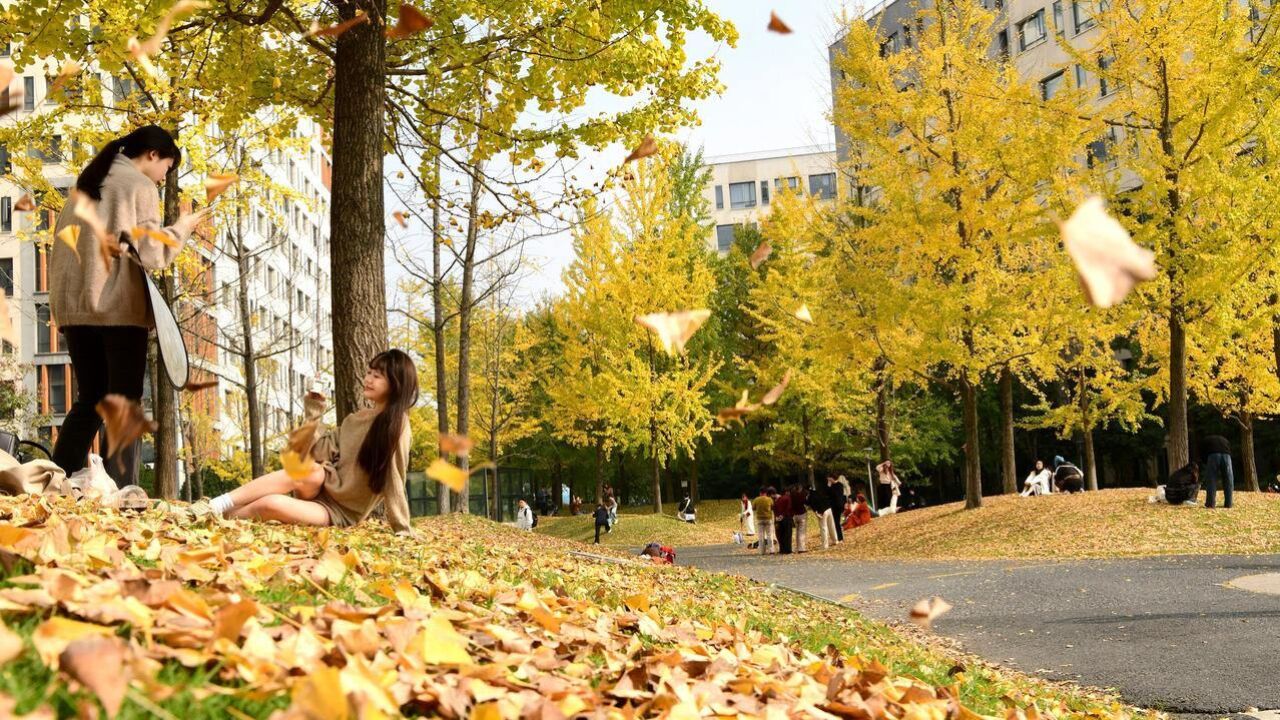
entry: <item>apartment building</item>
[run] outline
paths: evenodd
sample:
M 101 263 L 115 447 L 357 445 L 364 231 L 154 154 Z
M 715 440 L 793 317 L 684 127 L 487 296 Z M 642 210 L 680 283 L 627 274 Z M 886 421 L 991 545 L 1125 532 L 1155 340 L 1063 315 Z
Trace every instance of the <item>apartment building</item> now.
M 708 240 L 710 248 L 725 253 L 732 245 L 737 227 L 754 225 L 769 212 L 770 200 L 784 190 L 808 193 L 822 200 L 833 200 L 836 196 L 836 151 L 832 146 L 808 146 L 777 150 L 735 154 L 708 158 L 706 164 L 712 174 L 703 192 L 716 226 Z
M 328 390 L 332 384 L 331 308 L 329 301 L 329 248 L 330 160 L 318 127 L 304 121 L 296 128 L 294 150 L 265 153 L 251 160 L 287 191 L 242 219 L 241 237 L 249 272 L 243 277 L 225 217 L 202 237 L 193 238 L 184 251 L 198 258 L 201 270 L 193 287 L 177 288 L 184 300 L 175 307 L 191 356 L 194 381 L 217 380 L 217 386 L 184 396 L 184 421 L 194 415 L 210 418 L 218 452 L 246 447 L 248 434 L 242 359 L 235 351 L 244 332 L 239 303 L 241 282 L 247 291 L 258 364 L 258 397 L 266 437 L 281 436 L 301 413 L 300 396 L 309 389 Z M 52 443 L 76 393 L 76 377 L 48 304 L 48 248 L 54 216 L 49 212 L 16 213 L 14 205 L 25 192 L 12 174 L 12 152 L 40 159 L 44 176 L 65 196 L 79 171 L 64 158 L 60 136 L 53 135 L 45 148 L 0 145 L 0 284 L 10 301 L 10 315 L 19 339 L 17 348 L 4 348 L 23 370 L 23 385 L 34 400 L 26 423 L 47 445 Z M 17 103 L 19 109 L 0 121 L 1 126 L 56 107 L 47 94 L 53 80 L 48 67 L 19 68 L 9 88 L 0 88 L 0 104 Z M 85 70 L 86 83 L 99 83 L 103 104 L 121 104 L 135 91 L 131 81 Z M 9 57 L 9 48 L 0 44 L 0 57 Z

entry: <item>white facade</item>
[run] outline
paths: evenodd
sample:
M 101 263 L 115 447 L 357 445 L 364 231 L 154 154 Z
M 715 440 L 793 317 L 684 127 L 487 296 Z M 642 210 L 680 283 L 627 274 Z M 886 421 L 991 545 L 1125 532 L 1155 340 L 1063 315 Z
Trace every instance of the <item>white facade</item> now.
M 771 200 L 785 189 L 803 192 L 828 200 L 836 197 L 836 154 L 833 146 L 808 146 L 778 150 L 738 154 L 707 158 L 706 163 L 712 175 L 704 190 L 704 196 L 710 208 L 715 227 L 708 241 L 711 248 L 725 253 L 732 244 L 735 230 L 738 226 L 755 224 L 768 213 Z
M 322 143 L 319 128 L 303 120 L 294 135 L 305 150 L 278 151 L 253 159 L 290 196 L 273 198 L 270 209 L 262 206 L 243 219 L 244 243 L 249 255 L 248 292 L 258 369 L 258 400 L 263 409 L 263 436 L 268 442 L 288 431 L 301 412 L 301 395 L 311 389 L 330 392 L 333 360 L 329 292 L 329 155 Z M 19 339 L 16 356 L 26 369 L 24 384 L 34 399 L 35 432 L 49 445 L 74 397 L 75 382 L 65 348 L 49 315 L 43 244 L 50 242 L 46 212 L 18 213 L 11 208 L 26 191 L 14 182 L 0 155 L 0 285 L 11 299 L 10 315 Z M 228 349 L 239 345 L 243 332 L 238 302 L 240 274 L 234 248 L 227 245 L 232 220 L 219 217 L 207 243 L 193 238 L 183 253 L 195 253 L 208 264 L 200 287 L 179 288 L 194 300 L 176 310 L 186 332 L 195 381 L 218 379 L 219 386 L 198 392 L 188 412 L 209 417 L 221 451 L 247 447 L 247 419 L 242 382 L 242 359 Z M 8 96 L 18 101 L 19 110 L 0 120 L 1 126 L 47 110 L 48 67 L 18 68 Z M 77 170 L 52 159 L 44 164 L 44 174 L 60 191 L 72 186 Z M 119 100 L 131 87 L 100 74 L 104 104 Z M 5 153 L 27 152 L 13 142 Z M 0 57 L 8 56 L 7 49 L 0 45 Z M 183 177 L 184 186 L 196 179 Z

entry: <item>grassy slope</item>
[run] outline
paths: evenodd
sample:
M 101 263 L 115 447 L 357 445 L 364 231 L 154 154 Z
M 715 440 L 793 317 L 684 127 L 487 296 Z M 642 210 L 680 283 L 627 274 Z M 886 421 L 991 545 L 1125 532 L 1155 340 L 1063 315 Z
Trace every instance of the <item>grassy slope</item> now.
M 740 529 L 738 517 L 740 504 L 739 500 L 705 500 L 697 504 L 697 524 L 684 523 L 675 518 L 674 506 L 664 506 L 664 515 L 654 515 L 649 506 L 624 507 L 619 515 L 619 522 L 612 533 L 601 535 L 601 544 L 628 548 L 641 547 L 652 540 L 678 548 L 684 546 L 732 543 L 732 533 Z M 592 517 L 588 515 L 573 516 L 540 517 L 537 532 L 554 537 L 590 543 L 594 542 L 594 526 Z M 820 531 L 811 513 L 807 531 L 810 537 L 818 538 Z
M 1010 496 L 985 498 L 981 508 L 966 512 L 960 502 L 877 519 L 873 523 L 846 535 L 846 543 L 829 552 L 872 559 L 902 558 L 919 559 L 1044 558 L 1106 557 L 1166 554 L 1200 554 L 1280 552 L 1280 495 L 1237 492 L 1233 510 L 1148 504 L 1149 489 L 1117 489 L 1083 494 L 1025 498 Z
M 417 539 L 395 538 L 374 526 L 350 531 L 285 528 L 269 524 L 179 525 L 155 511 L 136 517 L 55 502 L 52 517 L 32 506 L 48 501 L 0 499 L 0 543 L 24 557 L 8 570 L 0 588 L 41 587 L 33 578 L 75 575 L 102 582 L 125 571 L 101 562 L 114 546 L 124 552 L 124 565 L 179 579 L 202 568 L 220 572 L 217 582 L 184 582 L 217 612 L 233 601 L 229 588 L 256 599 L 260 608 L 235 643 L 208 645 L 209 664 L 185 668 L 172 661 L 134 667 L 159 669 L 152 680 L 135 680 L 120 718 L 148 718 L 154 706 L 184 720 L 266 716 L 289 705 L 289 691 L 315 692 L 306 674 L 267 672 L 273 662 L 269 644 L 249 653 L 250 636 L 308 625 L 323 637 L 334 629 L 311 619 L 333 599 L 365 607 L 389 606 L 369 628 L 393 661 L 406 668 L 422 663 L 402 654 L 383 623 L 402 623 L 411 617 L 403 600 L 388 600 L 392 581 L 409 580 L 465 636 L 478 668 L 503 656 L 493 642 L 495 625 L 505 628 L 502 643 L 520 643 L 520 636 L 559 648 L 553 655 L 578 660 L 545 673 L 592 702 L 604 701 L 601 691 L 618 681 L 618 665 L 662 673 L 672 646 L 716 654 L 747 647 L 738 678 L 750 671 L 796 680 L 831 672 L 821 657 L 841 657 L 855 667 L 874 658 L 894 673 L 938 687 L 954 687 L 964 705 L 984 715 L 1003 717 L 1009 703 L 1061 716 L 1126 717 L 1133 714 L 1107 695 L 1000 672 L 968 658 L 962 660 L 922 644 L 841 606 L 813 601 L 738 578 L 677 567 L 656 567 L 595 561 L 570 554 L 582 548 L 611 557 L 615 551 L 522 532 L 472 517 L 432 518 L 419 522 Z M 68 717 L 87 701 L 88 694 L 39 659 L 34 644 L 35 629 L 50 616 L 76 616 L 78 611 L 60 599 L 53 607 L 29 613 L 9 608 L 2 617 L 25 643 L 19 656 L 0 666 L 0 715 L 7 695 L 18 701 L 17 712 L 51 708 Z M 627 654 L 618 655 L 582 635 L 582 628 L 634 624 L 624 600 L 639 595 L 652 604 L 650 631 L 611 631 L 605 636 Z M 516 595 L 544 604 L 565 622 L 565 634 L 557 635 L 514 604 Z M 357 670 L 345 650 L 320 658 L 330 687 Z M 357 558 L 340 582 L 310 580 L 334 553 Z M 134 652 L 149 652 L 154 643 L 126 624 L 116 624 L 117 634 L 134 639 Z M 71 526 L 69 554 L 64 540 L 23 545 L 26 532 L 57 535 Z M 458 683 L 456 669 L 427 665 L 428 683 Z M 252 693 L 238 673 L 268 673 Z M 782 697 L 787 693 L 742 683 L 724 687 L 757 688 L 758 697 Z M 253 575 L 253 586 L 236 586 L 236 566 Z M 493 708 L 502 718 L 515 711 L 499 697 Z M 65 582 L 53 582 L 59 596 L 70 592 Z M 443 712 L 428 705 L 413 709 L 433 715 Z M 515 666 L 503 664 L 496 677 L 512 672 Z M 94 536 L 111 538 L 104 551 Z M 161 606 L 156 618 L 174 617 Z M 697 631 L 700 640 L 678 640 Z

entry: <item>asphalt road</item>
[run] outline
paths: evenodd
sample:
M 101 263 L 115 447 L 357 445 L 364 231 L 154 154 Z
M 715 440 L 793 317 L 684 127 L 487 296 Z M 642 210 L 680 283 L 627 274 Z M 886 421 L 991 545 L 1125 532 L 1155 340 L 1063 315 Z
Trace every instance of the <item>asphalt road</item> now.
M 1183 714 L 1223 715 L 1280 708 L 1280 595 L 1249 592 L 1225 586 L 1229 580 L 1258 573 L 1280 572 L 1280 556 L 1193 556 L 1059 562 L 1009 561 L 926 563 L 886 563 L 838 560 L 814 555 L 763 558 L 731 545 L 679 549 L 679 563 L 743 575 L 851 604 L 874 618 L 901 620 L 917 600 L 938 594 L 955 607 L 933 625 L 936 633 L 957 639 L 971 652 L 1020 671 L 1116 690 L 1131 704 Z

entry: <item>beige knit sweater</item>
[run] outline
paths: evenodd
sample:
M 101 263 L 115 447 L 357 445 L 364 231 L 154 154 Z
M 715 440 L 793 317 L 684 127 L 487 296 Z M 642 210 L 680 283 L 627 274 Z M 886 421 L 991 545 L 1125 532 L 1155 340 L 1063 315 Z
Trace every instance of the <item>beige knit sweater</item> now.
M 405 485 L 411 438 L 409 417 L 405 416 L 399 446 L 392 458 L 382 493 L 373 493 L 369 487 L 368 477 L 357 461 L 358 454 L 378 410 L 365 409 L 350 414 L 344 419 L 336 435 L 331 431 L 322 433 L 313 447 L 311 456 L 324 464 L 326 474 L 322 492 L 314 499 L 328 510 L 332 524 L 341 528 L 361 523 L 381 502 L 384 506 L 388 523 L 395 532 L 410 532 L 410 518 Z
M 69 199 L 58 219 L 50 259 L 49 276 L 50 302 L 53 315 L 60 326 L 153 326 L 154 322 L 141 271 L 135 262 L 124 257 L 112 259 L 108 267 L 103 263 L 99 240 L 89 226 L 74 215 L 74 201 Z M 115 158 L 102 186 L 98 213 L 109 232 L 116 236 L 137 227 L 166 232 L 176 240 L 178 247 L 169 247 L 148 237 L 129 241 L 136 247 L 143 266 L 150 270 L 166 268 L 176 257 L 187 238 L 175 229 L 162 227 L 159 194 L 155 183 L 140 172 L 126 156 L 120 155 Z M 81 226 L 76 252 L 56 237 L 56 233 L 73 224 Z

